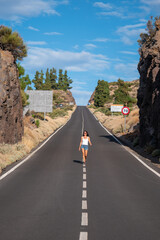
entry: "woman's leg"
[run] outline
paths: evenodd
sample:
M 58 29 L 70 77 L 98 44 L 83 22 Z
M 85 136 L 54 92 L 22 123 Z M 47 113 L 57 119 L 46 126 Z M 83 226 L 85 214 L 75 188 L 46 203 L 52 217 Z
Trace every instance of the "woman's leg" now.
M 88 150 L 85 150 L 84 153 L 85 157 L 85 161 L 87 158 Z
M 82 150 L 83 162 L 85 162 L 85 152 L 84 148 L 80 149 Z

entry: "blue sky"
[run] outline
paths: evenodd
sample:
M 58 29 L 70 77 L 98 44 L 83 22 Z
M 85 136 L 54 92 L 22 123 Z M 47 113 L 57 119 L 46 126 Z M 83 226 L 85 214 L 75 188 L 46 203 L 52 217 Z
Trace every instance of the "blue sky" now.
M 138 47 L 137 41 L 140 33 L 145 31 L 147 20 L 152 16 L 158 16 L 160 9 L 160 0 L 139 0 L 125 1 L 115 0 L 109 1 L 77 0 L 33 0 L 0 0 L 0 24 L 12 27 L 13 31 L 18 31 L 28 46 L 28 56 L 22 62 L 27 74 L 33 79 L 36 70 L 38 70 L 55 67 L 57 69 L 67 69 L 69 77 L 73 79 L 72 92 L 75 98 L 77 105 L 86 105 L 99 80 L 116 81 L 120 78 L 126 81 L 135 80 L 139 77 L 137 66 L 139 60 Z

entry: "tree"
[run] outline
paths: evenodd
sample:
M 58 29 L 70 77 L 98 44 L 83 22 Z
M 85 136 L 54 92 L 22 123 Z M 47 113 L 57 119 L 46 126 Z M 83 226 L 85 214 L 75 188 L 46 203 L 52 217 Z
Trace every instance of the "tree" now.
M 27 48 L 23 41 L 23 40 L 17 32 L 12 32 L 12 29 L 8 27 L 1 25 L 0 28 L 0 48 L 3 50 L 7 50 L 11 52 L 15 60 L 15 61 L 24 59 L 22 58 L 27 56 Z
M 146 29 L 146 33 L 142 33 L 140 34 L 140 38 L 137 42 L 139 43 L 140 49 L 146 41 L 150 39 L 152 39 L 152 38 L 155 34 L 157 29 L 156 28 L 156 21 L 159 20 L 160 20 L 160 17 L 155 17 L 154 19 L 151 15 L 150 20 L 148 20 Z
M 134 103 L 137 101 L 129 95 L 129 89 L 128 84 L 123 81 L 124 80 L 118 79 L 118 88 L 119 89 L 115 90 L 114 95 L 115 103 L 118 104 L 123 104 L 129 106 L 133 105 L 131 104 Z
M 51 85 L 51 89 L 57 89 L 58 86 L 57 85 L 56 80 L 57 82 L 57 77 L 56 70 L 57 69 L 53 68 L 51 69 L 50 70 L 50 79 Z
M 22 90 L 25 90 L 27 86 L 29 86 L 31 83 L 31 81 L 28 74 L 25 76 L 25 70 L 20 64 L 19 62 L 17 65 L 17 66 L 19 74 L 20 86 Z
M 67 74 L 67 70 L 65 70 L 65 72 L 63 76 L 63 90 L 66 91 L 69 89 L 73 88 L 69 86 L 71 85 L 70 84 L 73 82 L 72 79 L 69 78 Z
M 63 70 L 61 69 L 59 69 L 59 73 L 58 82 L 58 89 L 61 89 L 62 91 L 63 87 Z
M 51 85 L 50 76 L 49 69 L 47 68 L 45 81 L 44 86 L 44 90 L 51 90 Z
M 43 80 L 44 82 L 44 75 L 42 69 L 40 74 L 37 70 L 34 78 L 32 81 L 34 84 L 35 89 L 38 90 L 43 90 L 44 85 Z
M 97 107 L 103 107 L 104 105 L 110 97 L 109 90 L 109 85 L 107 81 L 102 80 L 98 80 L 98 84 L 95 90 L 94 101 L 94 105 Z

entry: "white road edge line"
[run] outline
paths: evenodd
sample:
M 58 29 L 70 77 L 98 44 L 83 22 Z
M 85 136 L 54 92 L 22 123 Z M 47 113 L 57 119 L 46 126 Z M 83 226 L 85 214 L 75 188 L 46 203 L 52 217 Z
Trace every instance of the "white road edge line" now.
M 88 232 L 80 232 L 80 235 L 79 240 L 88 240 Z
M 109 133 L 121 146 L 133 156 L 143 165 L 152 172 L 159 177 L 160 177 L 160 174 L 156 171 L 150 167 L 145 163 L 137 156 L 126 148 L 112 133 L 110 133 L 108 129 L 104 127 L 102 123 L 95 117 L 97 116 L 94 116 L 94 114 L 89 110 L 91 113 L 103 128 L 108 132 L 106 133 Z
M 18 168 L 20 166 L 26 162 L 30 158 L 40 149 L 53 137 L 56 133 L 60 130 L 68 123 L 72 116 L 71 114 L 71 116 L 66 123 L 59 128 L 45 140 L 43 144 L 42 144 L 30 154 L 23 160 L 19 163 L 4 174 L 1 176 L 0 177 L 0 181 L 3 179 Z

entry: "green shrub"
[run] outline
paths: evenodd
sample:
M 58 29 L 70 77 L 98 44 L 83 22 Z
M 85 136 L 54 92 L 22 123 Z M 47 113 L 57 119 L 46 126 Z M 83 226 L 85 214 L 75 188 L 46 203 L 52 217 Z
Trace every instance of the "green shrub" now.
M 42 120 L 44 120 L 44 113 L 39 113 L 41 112 L 37 113 L 36 113 L 32 111 L 32 117 L 35 118 Z
M 160 156 L 160 149 L 155 149 L 154 151 L 153 149 L 152 155 L 153 157 Z
M 139 145 L 139 137 L 136 137 L 133 141 L 133 147 L 137 147 L 135 146 Z
M 37 127 L 38 128 L 40 124 L 40 123 L 38 118 L 35 122 L 35 124 Z

